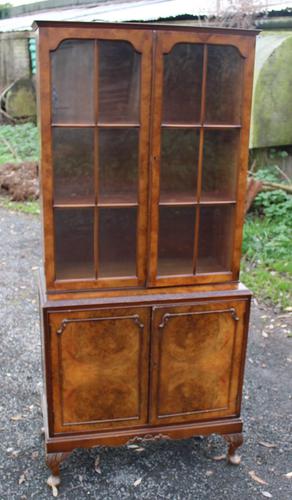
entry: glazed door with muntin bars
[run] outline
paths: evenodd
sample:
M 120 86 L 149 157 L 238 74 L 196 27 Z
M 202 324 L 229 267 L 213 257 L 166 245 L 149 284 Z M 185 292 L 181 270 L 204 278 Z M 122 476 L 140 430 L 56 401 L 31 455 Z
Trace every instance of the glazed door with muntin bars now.
M 151 255 L 149 282 L 151 286 L 230 280 L 232 276 L 233 243 L 236 218 L 237 188 L 240 165 L 240 146 L 242 122 L 242 109 L 244 66 L 244 57 L 237 47 L 225 43 L 220 39 L 214 43 L 203 43 L 193 34 L 179 34 L 175 37 L 167 32 L 157 34 L 157 42 L 154 75 L 152 154 Z
M 118 287 L 143 285 L 145 281 L 148 152 L 151 61 L 151 33 L 102 30 L 95 29 L 95 39 L 90 39 L 86 31 L 82 38 L 62 39 L 50 53 L 51 89 L 51 163 L 53 172 L 52 206 L 54 253 L 54 264 L 49 281 L 57 283 L 60 288 L 81 287 Z M 78 38 L 83 30 L 77 30 Z
M 49 290 L 169 286 L 232 281 L 238 279 L 244 197 L 248 128 L 251 94 L 247 82 L 252 68 L 249 37 L 216 33 L 211 36 L 205 32 L 92 28 L 65 29 L 47 28 L 41 33 L 40 80 L 42 143 L 42 164 L 46 279 Z

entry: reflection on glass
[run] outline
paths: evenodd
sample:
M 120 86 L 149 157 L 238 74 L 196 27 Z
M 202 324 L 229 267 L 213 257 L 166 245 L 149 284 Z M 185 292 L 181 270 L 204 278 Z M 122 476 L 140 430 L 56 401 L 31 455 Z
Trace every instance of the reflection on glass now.
M 222 272 L 231 270 L 231 264 L 233 240 L 234 222 L 234 206 L 212 206 L 210 207 L 200 207 L 200 214 L 199 241 L 197 266 L 196 273 Z
M 99 50 L 99 121 L 107 123 L 124 123 L 139 122 L 140 102 L 140 55 L 129 42 L 121 41 L 102 41 L 98 42 Z
M 191 201 L 196 201 L 197 167 L 199 143 L 199 132 L 194 129 L 168 129 L 162 129 L 162 148 L 160 174 L 160 202 Z
M 99 202 L 137 202 L 138 173 L 138 153 L 139 129 L 135 128 L 127 129 L 105 129 L 99 128 Z
M 94 208 L 68 209 L 57 208 L 54 211 L 55 243 L 56 279 L 67 279 L 90 278 L 94 278 L 94 255 L 93 234 Z
M 58 48 L 51 54 L 52 84 L 52 118 L 54 123 L 88 123 L 90 124 L 94 122 L 93 74 L 94 42 L 86 40 L 66 40 L 60 44 Z
M 240 124 L 241 118 L 242 79 L 242 73 L 243 67 L 242 58 L 238 50 L 234 47 L 230 46 L 208 45 L 208 58 L 207 71 L 206 94 L 206 111 L 205 122 L 217 124 Z
M 93 162 L 93 128 L 53 128 L 53 142 L 52 146 L 53 158 L 54 182 L 54 203 L 94 203 L 94 185 Z
M 180 43 L 175 45 L 169 54 L 164 55 L 163 104 L 163 122 L 170 123 L 198 123 L 200 120 L 200 112 L 203 54 L 203 45 L 197 44 Z
M 99 208 L 99 266 L 98 273 L 99 277 L 111 277 L 136 276 L 136 245 L 137 209 L 134 207 L 126 208 Z
M 215 130 L 210 130 L 204 132 L 204 140 L 202 178 L 202 190 L 201 201 L 207 201 L 234 200 L 236 196 L 236 188 L 238 164 L 238 150 L 239 130 L 227 130 L 223 131 Z
M 195 225 L 195 217 L 196 209 L 193 207 L 175 207 L 161 206 L 160 211 L 158 253 L 158 275 L 169 275 L 192 274 L 193 270 L 194 231 Z

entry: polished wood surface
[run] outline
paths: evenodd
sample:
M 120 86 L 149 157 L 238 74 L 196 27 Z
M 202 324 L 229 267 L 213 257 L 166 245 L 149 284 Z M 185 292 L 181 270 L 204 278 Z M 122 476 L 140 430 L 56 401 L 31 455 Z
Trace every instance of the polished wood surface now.
M 240 384 L 241 348 L 244 338 L 244 316 L 247 305 L 246 301 L 217 302 L 183 307 L 154 307 L 153 314 L 153 324 L 154 332 L 151 351 L 154 358 L 152 362 L 152 385 L 153 389 L 152 400 L 152 418 L 155 423 L 183 422 L 230 416 L 236 416 L 239 412 L 237 398 Z
M 254 44 L 254 33 L 238 30 L 224 30 L 157 26 L 126 25 L 114 27 L 110 24 L 39 22 L 39 68 L 40 121 L 42 136 L 42 178 L 45 263 L 47 286 L 50 290 L 81 290 L 132 287 L 176 286 L 182 284 L 218 283 L 238 279 L 243 216 L 244 190 L 246 176 Z M 221 241 L 211 241 L 204 234 L 206 206 L 215 212 L 220 205 L 234 206 L 234 217 L 219 216 Z M 87 236 L 82 237 L 77 216 L 66 233 L 57 232 L 58 217 L 66 217 L 67 210 L 77 211 L 86 208 L 91 209 Z M 125 224 L 124 234 L 112 225 L 110 215 L 113 208 L 121 211 L 121 220 L 128 220 L 125 209 L 133 214 L 130 227 Z M 80 250 L 84 237 L 87 247 L 88 266 L 82 267 L 84 250 Z M 77 55 L 85 48 L 92 62 L 90 66 Z M 229 255 L 222 266 L 222 256 L 215 253 L 220 249 L 223 256 L 228 248 Z M 78 257 L 71 256 L 66 247 L 73 248 Z M 125 255 L 129 257 L 128 265 L 121 265 L 126 259 Z M 125 244 L 120 251 L 118 241 Z
M 242 422 L 240 415 L 251 293 L 238 281 L 242 234 L 255 42 L 256 31 L 168 25 L 56 22 L 36 21 L 38 44 L 38 94 L 41 135 L 41 182 L 44 241 L 44 267 L 39 286 L 44 381 L 43 408 L 47 463 L 53 473 L 47 483 L 54 488 L 60 483 L 59 465 L 76 447 L 110 446 L 160 439 L 184 439 L 195 435 L 222 434 L 228 445 L 227 461 L 239 465 L 237 449 L 242 443 Z
M 54 416 L 54 435 L 63 432 L 79 432 L 101 428 L 140 425 L 147 422 L 148 351 L 149 339 L 149 312 L 141 307 L 140 309 L 120 309 L 80 312 L 52 313 L 49 317 L 52 384 L 52 405 Z

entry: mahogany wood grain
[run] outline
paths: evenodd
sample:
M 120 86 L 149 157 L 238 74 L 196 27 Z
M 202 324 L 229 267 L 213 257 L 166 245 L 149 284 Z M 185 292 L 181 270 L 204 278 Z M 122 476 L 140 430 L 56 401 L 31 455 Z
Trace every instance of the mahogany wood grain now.
M 45 274 L 41 273 L 39 290 L 44 381 L 43 407 L 47 463 L 59 483 L 59 464 L 76 447 L 114 446 L 146 440 L 184 439 L 197 435 L 221 434 L 228 443 L 228 461 L 235 464 L 240 462 L 236 450 L 242 443 L 242 421 L 240 416 L 251 294 L 238 280 L 241 249 L 255 42 L 256 31 L 168 25 L 58 22 L 38 21 L 38 100 L 41 135 L 41 183 Z M 73 43 L 93 54 L 92 66 L 86 61 L 84 75 L 72 66 L 55 80 L 51 63 L 59 50 L 75 48 Z M 131 59 L 118 71 L 115 41 Z M 80 96 L 76 107 L 69 105 L 76 87 Z M 175 72 L 179 58 L 187 78 Z M 86 190 L 78 183 L 87 167 Z M 58 239 L 61 233 L 67 238 L 62 248 Z M 76 74 L 76 81 L 65 82 L 67 76 Z M 68 171 L 72 186 L 64 187 Z M 63 52 L 57 63 L 68 60 Z M 62 158 L 67 172 L 62 178 Z M 191 110 L 184 84 L 190 93 Z M 59 101 L 64 95 L 65 111 Z
M 152 371 L 151 420 L 155 424 L 160 423 L 183 422 L 239 415 L 238 397 L 241 383 L 241 372 L 242 344 L 244 340 L 245 330 L 244 316 L 248 305 L 246 301 L 235 301 L 223 302 L 208 302 L 197 306 L 193 305 L 176 307 L 163 306 L 153 308 L 152 359 Z
M 101 428 L 122 427 L 147 423 L 147 405 L 149 333 L 149 312 L 144 308 L 139 309 L 123 309 L 97 310 L 53 313 L 49 315 L 51 366 L 52 379 L 51 384 L 52 409 L 54 416 L 53 433 L 72 432 L 81 432 Z

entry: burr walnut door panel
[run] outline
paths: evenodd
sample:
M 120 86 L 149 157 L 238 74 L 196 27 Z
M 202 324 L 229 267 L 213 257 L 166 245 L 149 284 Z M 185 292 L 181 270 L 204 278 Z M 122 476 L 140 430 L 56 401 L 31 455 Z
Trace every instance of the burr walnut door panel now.
M 152 423 L 159 424 L 187 422 L 233 416 L 239 413 L 247 324 L 248 301 L 243 300 L 236 301 L 213 302 L 184 306 L 155 307 L 153 311 L 152 355 L 152 377 L 151 414 Z
M 84 311 L 51 313 L 50 318 L 50 328 L 51 376 L 53 419 L 52 427 L 54 433 L 91 431 L 103 428 L 120 428 L 145 424 L 147 420 L 148 394 L 148 377 L 149 311 L 144 308 L 132 309 L 90 310 Z

